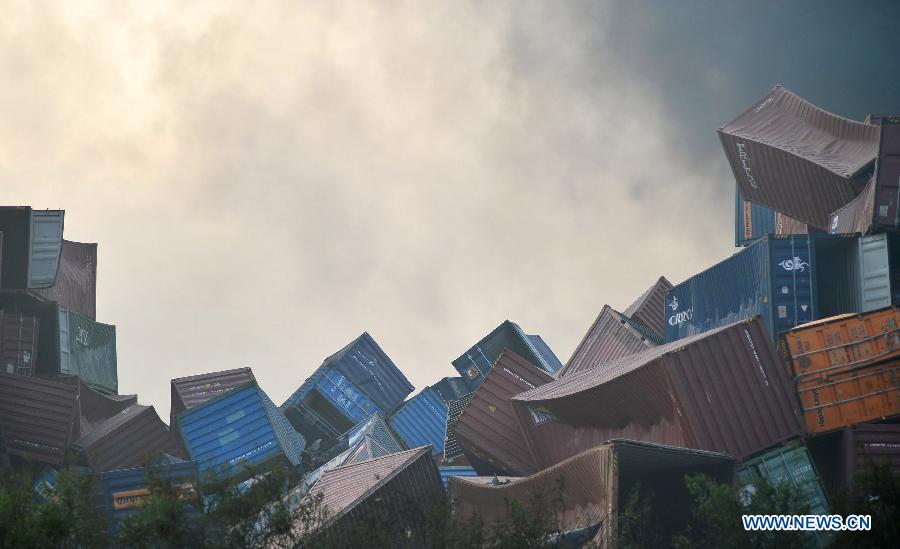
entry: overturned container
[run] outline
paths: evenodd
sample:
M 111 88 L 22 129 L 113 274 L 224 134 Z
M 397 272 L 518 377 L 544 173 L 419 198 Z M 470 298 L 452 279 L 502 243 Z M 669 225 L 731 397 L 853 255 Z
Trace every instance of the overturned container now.
M 443 401 L 447 403 L 454 400 L 458 400 L 470 392 L 467 385 L 462 377 L 445 377 L 431 387 L 438 393 Z
M 305 439 L 292 428 L 280 411 L 255 382 L 224 393 L 217 397 L 183 412 L 177 416 L 179 431 L 190 459 L 197 460 L 201 475 L 228 477 L 252 473 L 247 468 L 266 468 L 276 463 L 280 463 L 290 467 L 300 464 L 300 455 L 305 446 Z
M 633 323 L 642 326 L 641 332 L 649 331 L 651 339 L 663 340 L 665 333 L 665 298 L 667 293 L 673 286 L 665 276 L 660 276 L 655 283 L 651 286 L 628 307 L 624 311 L 624 316 L 629 318 Z
M 850 425 L 894 417 L 900 414 L 900 308 L 893 306 L 862 314 L 846 314 L 800 326 L 786 333 L 783 338 L 783 350 L 809 431 L 815 433 L 837 430 Z
M 394 431 L 398 433 L 408 448 L 416 448 L 431 445 L 432 455 L 437 455 L 444 451 L 444 441 L 447 416 L 447 405 L 434 389 L 428 387 L 407 401 L 390 417 L 390 424 Z
M 450 463 L 466 464 L 467 460 L 456 436 L 455 427 L 464 410 L 468 405 L 474 393 L 470 393 L 458 399 L 449 402 L 444 441 L 444 452 L 442 458 L 443 463 L 452 464 Z
M 900 479 L 900 423 L 881 423 L 863 423 L 851 426 L 839 431 L 810 438 L 808 444 L 816 465 L 826 483 L 826 489 L 832 494 L 839 494 L 852 487 L 856 487 L 862 476 L 871 477 L 875 468 L 887 466 L 894 478 Z
M 6 453 L 10 456 L 58 466 L 65 462 L 70 444 L 80 436 L 79 404 L 77 389 L 69 385 L 53 381 L 17 375 L 0 374 L 0 431 L 5 439 Z
M 48 288 L 54 285 L 59 267 L 65 212 L 61 210 L 34 210 L 28 206 L 12 207 L 2 206 L 0 210 L 0 231 L 3 235 L 2 242 L 0 273 L 0 286 L 4 289 L 27 289 Z
M 809 230 L 807 225 L 770 208 L 756 204 L 744 199 L 740 186 L 736 184 L 735 195 L 735 246 L 745 246 L 769 234 L 783 235 L 798 234 L 808 234 Z
M 554 378 L 511 351 L 504 351 L 486 377 L 484 382 L 479 386 L 454 426 L 455 436 L 460 446 L 481 475 L 494 474 L 524 476 L 536 472 L 538 468 L 516 417 L 511 400 L 513 396 L 551 382 Z
M 32 290 L 31 293 L 47 301 L 54 301 L 69 310 L 92 319 L 96 319 L 97 244 L 75 242 L 62 239 L 60 261 L 55 283 L 48 288 Z
M 878 149 L 878 127 L 849 120 L 822 110 L 780 86 L 776 86 L 771 92 L 718 130 L 719 137 L 736 179 L 745 198 L 752 202 L 778 211 L 820 230 L 827 230 L 831 213 L 858 196 L 868 180 Z
M 72 443 L 72 447 L 95 472 L 102 472 L 119 469 L 142 466 L 152 459 L 164 453 L 180 456 L 184 455 L 177 441 L 170 435 L 168 427 L 160 418 L 152 406 L 133 404 L 111 417 L 93 426 L 91 430 Z
M 663 338 L 644 325 L 617 311 L 608 305 L 605 305 L 567 363 L 558 373 L 558 377 L 563 377 L 591 369 L 609 361 L 654 347 L 663 342 Z M 659 299 L 659 317 L 663 316 L 663 300 Z
M 539 368 L 552 375 L 562 368 L 562 364 L 539 335 L 527 335 L 521 327 L 507 319 L 476 344 L 451 363 L 466 381 L 470 390 L 477 388 L 483 381 L 486 375 L 504 349 L 512 350 Z
M 539 467 L 547 467 L 611 438 L 624 438 L 727 453 L 740 460 L 805 434 L 804 424 L 786 373 L 760 319 L 756 317 L 631 355 L 576 375 L 561 378 L 513 397 L 513 406 Z
M 365 332 L 338 352 L 327 358 L 317 370 L 281 405 L 281 409 L 294 428 L 310 441 L 320 439 L 333 443 L 344 433 L 377 411 L 387 416 L 395 411 L 412 391 L 414 387 L 370 335 Z
M 209 401 L 232 389 L 244 386 L 257 381 L 249 367 L 235 369 L 171 379 L 171 395 L 170 426 L 177 426 L 176 418 L 181 412 Z

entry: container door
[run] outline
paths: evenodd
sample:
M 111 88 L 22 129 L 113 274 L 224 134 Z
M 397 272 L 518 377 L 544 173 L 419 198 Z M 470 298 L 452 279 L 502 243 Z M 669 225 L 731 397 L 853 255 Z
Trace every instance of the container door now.
M 64 215 L 64 210 L 52 210 L 50 211 L 32 211 L 32 218 L 29 254 L 27 287 L 31 289 L 48 288 L 54 285 L 58 271 L 62 242 Z
M 888 252 L 888 242 L 886 233 L 861 237 L 859 241 L 860 271 L 861 312 L 866 312 L 891 305 L 890 268 Z
M 891 117 L 882 121 L 879 152 L 876 169 L 875 223 L 887 227 L 895 227 L 900 226 L 900 208 L 898 208 L 898 199 L 900 199 L 900 118 Z
M 59 373 L 71 374 L 71 351 L 69 333 L 69 319 L 67 310 L 59 306 L 58 312 L 59 324 Z
M 815 286 L 814 282 L 815 258 L 811 251 L 812 245 L 808 236 L 792 236 L 771 239 L 771 253 L 772 285 L 771 296 L 772 334 L 773 338 L 797 325 L 817 319 L 817 308 L 815 300 Z

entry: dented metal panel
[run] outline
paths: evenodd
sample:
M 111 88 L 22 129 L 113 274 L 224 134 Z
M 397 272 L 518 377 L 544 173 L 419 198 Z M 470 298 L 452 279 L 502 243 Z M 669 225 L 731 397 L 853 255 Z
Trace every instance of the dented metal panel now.
M 790 234 L 807 234 L 809 230 L 806 224 L 791 218 L 770 208 L 756 204 L 744 199 L 739 186 L 736 183 L 735 200 L 735 246 L 745 246 L 760 238 L 769 234 L 783 235 Z
M 563 377 L 596 367 L 606 362 L 656 346 L 661 341 L 652 338 L 650 334 L 643 332 L 626 316 L 613 309 L 609 305 L 605 305 L 563 369 L 558 373 L 558 377 Z M 659 305 L 662 309 L 662 300 Z
M 28 288 L 48 288 L 53 286 L 55 282 L 59 265 L 62 243 L 64 211 L 58 210 L 33 210 L 32 215 L 32 224 L 30 238 L 30 252 L 28 266 Z
M 249 367 L 241 368 L 171 379 L 171 400 L 170 425 L 176 425 L 176 418 L 179 413 L 213 399 L 230 390 L 247 385 L 256 381 L 252 371 Z
M 444 439 L 447 416 L 447 406 L 437 393 L 430 387 L 425 389 L 405 403 L 390 419 L 390 425 L 402 438 L 407 447 L 414 448 L 430 445 L 433 456 L 444 451 Z
M 55 301 L 67 309 L 86 316 L 91 319 L 96 319 L 97 243 L 82 243 L 62 240 L 61 256 L 55 283 L 50 288 L 33 290 L 32 293 L 48 301 Z
M 829 113 L 809 103 L 780 86 L 776 86 L 771 92 L 718 130 L 719 137 L 736 179 L 747 200 L 776 210 L 821 230 L 827 230 L 831 213 L 845 205 L 860 193 L 868 179 L 864 171 L 871 166 L 878 152 L 878 127 L 849 120 Z
M 623 312 L 625 316 L 650 329 L 653 335 L 647 337 L 658 343 L 664 341 L 666 319 L 665 310 L 665 295 L 673 286 L 666 277 L 662 276 Z
M 62 383 L 25 376 L 0 374 L 0 431 L 5 439 L 6 451 L 10 456 L 55 465 L 64 463 L 68 448 L 72 441 L 80 436 L 78 395 L 75 388 Z
M 181 455 L 180 447 L 170 435 L 168 428 L 158 415 L 153 407 L 134 404 L 94 426 L 91 431 L 72 443 L 72 447 L 83 455 L 88 465 L 96 472 L 100 472 L 144 465 L 149 458 L 165 453 Z
M 30 207 L 0 207 L 0 232 L 4 232 L 1 269 L 0 283 L 4 289 L 25 289 L 48 288 L 54 284 L 59 266 L 64 220 L 64 210 L 34 210 Z
M 760 318 L 732 324 L 616 360 L 604 366 L 554 381 L 513 397 L 513 405 L 539 466 L 546 467 L 611 438 L 626 438 L 727 453 L 741 459 L 806 432 L 786 373 Z

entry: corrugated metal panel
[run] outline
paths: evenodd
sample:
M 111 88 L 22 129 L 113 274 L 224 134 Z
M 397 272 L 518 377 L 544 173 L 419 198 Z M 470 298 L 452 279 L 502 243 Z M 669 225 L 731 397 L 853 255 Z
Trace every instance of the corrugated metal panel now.
M 9 374 L 24 375 L 29 376 L 34 374 L 37 358 L 39 334 L 39 320 L 35 317 L 0 311 L 0 348 L 0 371 Z
M 402 438 L 407 447 L 416 448 L 427 445 L 431 446 L 432 456 L 444 451 L 444 440 L 447 417 L 447 406 L 437 393 L 429 387 L 425 389 L 405 403 L 390 419 L 390 425 Z
M 59 302 L 63 307 L 92 319 L 96 319 L 96 284 L 97 262 L 97 243 L 82 243 L 62 240 L 61 256 L 55 282 L 50 288 L 34 290 L 32 293 L 46 300 Z
M 62 464 L 71 441 L 80 435 L 78 398 L 75 388 L 61 383 L 24 376 L 0 374 L 0 427 L 5 439 L 6 451 L 9 455 L 54 465 Z
M 592 540 L 599 547 L 612 546 L 617 537 L 618 509 L 622 494 L 627 494 L 632 478 L 642 479 L 642 488 L 653 488 L 654 478 L 664 478 L 666 473 L 681 475 L 696 471 L 723 471 L 713 476 L 723 476 L 731 469 L 733 460 L 727 455 L 628 441 L 611 441 L 605 444 L 589 449 L 529 477 L 506 483 L 495 483 L 461 477 L 452 478 L 449 482 L 449 493 L 457 520 L 467 520 L 478 513 L 488 526 L 507 520 L 509 502 L 529 503 L 536 494 L 541 494 L 550 501 L 558 502 L 553 508 L 557 525 L 564 532 L 601 525 Z M 666 505 L 667 513 L 688 513 L 690 505 Z M 560 478 L 565 494 L 556 501 Z M 673 490 L 661 490 L 656 495 L 660 500 Z
M 649 328 L 660 338 L 664 337 L 666 320 L 665 309 L 665 295 L 673 286 L 666 277 L 662 276 L 631 305 L 625 310 L 624 315 L 640 323 Z
M 87 434 L 94 425 L 112 417 L 132 405 L 137 404 L 137 395 L 109 395 L 96 391 L 86 384 L 78 377 L 63 377 L 54 380 L 71 386 L 77 389 L 82 419 L 88 423 L 88 428 L 83 428 L 82 433 Z
M 791 218 L 770 208 L 756 204 L 744 199 L 739 186 L 736 183 L 735 200 L 735 246 L 745 246 L 757 239 L 770 234 L 784 235 L 795 234 L 808 234 L 809 230 L 806 224 Z
M 760 320 L 754 319 L 733 324 L 619 359 L 598 368 L 563 378 L 513 397 L 514 408 L 539 465 L 544 468 L 611 438 L 625 438 L 728 453 L 741 459 L 804 433 L 801 417 L 785 371 Z
M 172 482 L 185 497 L 185 503 L 193 513 L 200 513 L 197 499 L 199 495 L 199 475 L 197 463 L 193 461 L 181 461 L 173 463 L 103 472 L 99 475 L 103 491 L 103 505 L 112 523 L 112 533 L 117 531 L 120 521 L 139 512 L 147 503 L 151 493 L 149 478 Z
M 381 412 L 388 414 L 395 410 L 407 397 L 413 391 L 414 387 L 370 335 L 366 332 L 344 348 L 327 359 L 324 364 L 332 367 L 343 374 L 370 399 L 374 402 Z
M 504 349 L 512 350 L 548 373 L 553 374 L 562 368 L 562 364 L 543 342 L 536 344 L 532 336 L 527 336 L 518 325 L 510 321 L 506 320 L 476 344 L 451 363 L 463 377 L 472 391 L 483 381 L 484 377 Z
M 841 234 L 856 233 L 867 234 L 872 228 L 875 194 L 875 179 L 871 177 L 863 190 L 858 196 L 844 206 L 832 213 L 830 217 L 829 234 Z
M 310 490 L 310 494 L 323 494 L 322 506 L 329 510 L 329 517 L 321 529 L 326 541 L 336 542 L 350 529 L 364 526 L 366 521 L 382 515 L 384 509 L 391 509 L 395 506 L 410 509 L 413 513 L 391 516 L 390 521 L 397 526 L 397 534 L 402 536 L 408 529 L 412 535 L 406 546 L 413 547 L 427 547 L 428 541 L 421 510 L 430 508 L 440 498 L 443 491 L 439 474 L 427 448 L 420 448 L 338 468 L 326 472 Z M 298 521 L 294 526 L 301 531 L 308 526 Z
M 860 303 L 861 271 L 860 266 L 859 239 L 855 237 L 828 239 L 817 239 L 815 249 L 815 273 L 817 317 L 826 317 L 861 309 Z
M 771 337 L 794 326 L 819 318 L 816 275 L 818 269 L 817 250 L 834 244 L 848 237 L 827 235 L 769 236 L 759 240 L 731 257 L 681 283 L 667 294 L 667 341 L 672 341 L 759 314 L 763 319 Z M 843 296 L 829 295 L 830 302 L 852 302 L 859 288 L 835 287 L 830 292 L 844 292 Z
M 260 465 L 274 459 L 283 459 L 294 466 L 298 464 L 304 442 L 297 432 L 288 433 L 286 422 L 279 427 L 280 421 L 272 416 L 274 405 L 268 406 L 263 392 L 255 383 L 229 391 L 207 402 L 181 413 L 178 417 L 179 430 L 190 458 L 198 461 L 201 474 L 213 473 L 223 476 L 233 476 L 244 472 L 244 465 Z M 285 436 L 295 438 L 293 443 L 284 445 Z
M 656 346 L 656 342 L 650 339 L 640 331 L 623 315 L 609 306 L 605 305 L 563 369 L 559 372 L 558 377 L 562 377 L 590 369 L 606 362 Z
M 861 237 L 859 246 L 861 274 L 861 312 L 871 311 L 891 305 L 891 284 L 887 234 L 883 234 Z
M 900 117 L 886 117 L 881 120 L 878 157 L 874 176 L 875 182 L 875 194 L 874 223 L 880 227 L 893 228 L 900 226 L 900 209 L 897 204 L 900 200 Z
M 379 409 L 366 395 L 341 373 L 333 369 L 326 369 L 323 376 L 318 381 L 315 388 L 321 395 L 353 424 L 363 420 Z
M 778 85 L 761 100 L 717 130 L 734 175 L 746 198 L 752 202 L 774 209 L 819 229 L 827 230 L 830 214 L 857 196 L 868 179 L 858 176 L 876 159 L 878 143 L 878 128 L 839 117 L 820 109 Z
M 252 383 L 256 380 L 250 367 L 241 368 L 171 379 L 171 400 L 170 425 L 176 425 L 175 417 L 180 413 L 195 406 L 199 405 L 219 396 L 226 391 Z
M 381 415 L 382 414 L 376 413 L 346 433 L 340 438 L 349 446 L 353 446 L 365 436 L 369 436 L 373 438 L 380 444 L 392 453 L 401 451 L 407 449 L 401 439 L 392 429 Z
M 890 463 L 894 476 L 900 479 L 900 424 L 859 424 L 847 429 L 843 433 L 843 441 L 842 448 L 845 484 L 851 485 L 858 472 L 870 470 L 872 465 L 881 465 L 886 461 Z
M 479 475 L 472 466 L 440 466 L 439 469 L 440 476 L 445 489 L 448 487 L 449 477 L 475 477 Z
M 448 412 L 445 432 L 443 461 L 447 463 L 452 463 L 465 455 L 456 437 L 455 430 L 455 426 L 459 418 L 470 401 L 474 393 L 470 393 L 448 403 Z
M 445 377 L 437 383 L 431 386 L 446 403 L 459 399 L 470 392 L 467 385 L 462 377 Z
M 96 425 L 91 431 L 72 443 L 72 447 L 84 455 L 90 467 L 97 472 L 133 467 L 144 465 L 148 458 L 163 453 L 180 454 L 179 447 L 170 435 L 167 427 L 158 415 L 153 407 L 134 404 L 108 419 Z
M 744 462 L 736 471 L 737 480 L 743 492 L 751 496 L 756 492 L 756 485 L 761 479 L 765 479 L 773 486 L 785 484 L 799 492 L 809 506 L 811 514 L 828 514 L 828 503 L 818 475 L 806 447 L 798 444 L 792 444 L 775 448 L 758 457 Z
M 58 210 L 33 210 L 32 215 L 32 225 L 30 237 L 30 254 L 28 266 L 28 288 L 48 288 L 54 285 L 59 267 L 62 242 L 64 219 L 64 211 Z
M 533 473 L 538 469 L 519 425 L 510 400 L 513 396 L 553 381 L 553 377 L 529 363 L 523 358 L 510 351 L 505 351 L 480 385 L 454 426 L 456 439 L 465 452 L 490 465 L 492 470 L 478 471 L 483 474 L 498 474 L 521 476 Z
M 114 393 L 118 392 L 116 342 L 115 326 L 98 323 L 87 317 L 59 307 L 60 321 L 61 373 L 76 375 L 92 386 Z M 68 342 L 68 360 L 63 360 L 63 350 Z

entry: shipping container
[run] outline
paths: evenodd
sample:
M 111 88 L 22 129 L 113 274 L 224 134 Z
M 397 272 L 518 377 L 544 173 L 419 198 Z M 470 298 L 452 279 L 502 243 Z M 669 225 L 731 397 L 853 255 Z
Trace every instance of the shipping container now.
M 201 474 L 229 477 L 247 473 L 245 466 L 256 467 L 267 465 L 274 459 L 292 467 L 300 464 L 300 455 L 305 446 L 305 440 L 291 427 L 278 409 L 257 384 L 251 383 L 242 388 L 236 388 L 202 404 L 185 411 L 177 416 L 179 431 L 190 458 L 198 462 Z
M 659 340 L 663 340 L 665 333 L 665 295 L 673 287 L 670 281 L 662 275 L 656 282 L 625 310 L 624 315 L 630 319 L 633 324 L 642 326 L 641 331 L 646 332 L 648 328 L 652 332 L 649 338 Z
M 53 381 L 24 376 L 0 374 L 0 429 L 4 435 L 7 453 L 11 456 L 59 466 L 65 462 L 67 451 L 72 441 L 80 437 L 79 405 L 77 392 L 74 387 Z
M 478 474 L 472 466 L 450 466 L 440 465 L 439 470 L 440 476 L 445 489 L 448 487 L 448 482 L 451 477 L 465 477 L 469 478 L 478 476 Z
M 111 523 L 111 532 L 116 533 L 122 520 L 137 513 L 148 504 L 155 483 L 164 482 L 173 486 L 185 504 L 188 517 L 199 515 L 200 511 L 199 475 L 197 463 L 193 461 L 178 461 L 104 472 L 99 475 L 103 493 L 103 508 Z
M 456 520 L 467 521 L 478 513 L 488 527 L 507 520 L 509 502 L 529 503 L 539 493 L 553 510 L 558 528 L 564 533 L 599 526 L 591 539 L 599 547 L 613 547 L 617 538 L 618 514 L 638 482 L 643 493 L 654 493 L 654 509 L 666 510 L 663 514 L 655 515 L 656 525 L 663 532 L 679 533 L 691 517 L 691 497 L 684 482 L 684 475 L 694 473 L 704 473 L 719 481 L 730 482 L 734 466 L 734 459 L 724 454 L 625 440 L 612 440 L 587 450 L 531 476 L 507 482 L 485 482 L 481 479 L 454 477 L 449 480 L 449 493 Z
M 0 279 L 0 285 L 4 289 L 27 289 L 48 288 L 54 285 L 59 267 L 64 221 L 64 210 L 34 210 L 30 207 L 12 207 L 2 206 L 0 210 L 0 232 L 4 233 Z
M 96 319 L 97 243 L 82 243 L 62 240 L 61 253 L 58 271 L 55 282 L 51 287 L 44 289 L 36 289 L 31 292 L 47 301 L 55 301 L 67 309 L 92 319 Z
M 142 466 L 150 459 L 163 453 L 181 454 L 179 445 L 170 435 L 168 427 L 159 417 L 153 406 L 133 404 L 115 415 L 93 426 L 91 430 L 72 443 L 72 447 L 95 472 L 100 472 L 133 467 Z
M 215 398 L 227 391 L 255 382 L 256 380 L 250 367 L 241 368 L 171 379 L 171 395 L 170 426 L 176 426 L 176 416 L 186 410 Z
M 769 234 L 783 235 L 798 234 L 808 234 L 809 230 L 806 224 L 791 218 L 770 208 L 756 204 L 744 199 L 740 186 L 736 184 L 735 195 L 735 246 L 745 246 L 760 238 Z
M 840 429 L 846 426 L 900 415 L 900 308 L 894 306 L 862 314 L 847 314 L 800 326 L 785 334 L 782 341 L 782 351 L 800 401 L 809 432 L 818 433 Z
M 451 363 L 466 381 L 471 391 L 478 387 L 491 367 L 496 361 L 504 349 L 512 350 L 551 375 L 555 373 L 563 367 L 560 361 L 539 336 L 525 334 L 521 327 L 511 321 L 506 320 L 476 344 Z
M 603 363 L 653 347 L 663 342 L 660 336 L 607 305 L 605 305 L 563 369 L 557 374 L 560 378 L 594 368 Z M 662 301 L 660 301 L 660 316 L 662 316 Z
M 513 406 L 539 467 L 547 467 L 611 438 L 624 438 L 727 453 L 738 459 L 743 459 L 805 433 L 801 415 L 787 375 L 760 319 L 756 317 L 618 359 L 598 368 L 551 382 L 513 397 Z
M 504 351 L 479 387 L 455 424 L 454 431 L 457 441 L 467 456 L 473 456 L 478 459 L 476 468 L 481 475 L 496 474 L 522 476 L 534 473 L 538 468 L 518 423 L 511 401 L 513 396 L 551 382 L 554 378 L 511 351 Z M 488 464 L 488 469 L 479 468 L 480 464 Z
M 432 387 L 446 403 L 454 400 L 458 400 L 470 392 L 467 385 L 462 377 L 445 377 Z
M 78 396 L 81 420 L 81 434 L 85 435 L 99 424 L 121 412 L 130 406 L 137 404 L 137 395 L 110 395 L 94 390 L 79 378 L 74 376 L 60 376 L 53 380 L 66 384 L 75 388 Z
M 464 410 L 468 405 L 474 393 L 470 393 L 458 399 L 448 402 L 448 412 L 445 430 L 443 463 L 461 463 L 466 461 L 462 447 L 460 446 L 455 433 L 455 426 Z
M 895 478 L 900 479 L 900 422 L 884 423 L 859 423 L 834 433 L 817 436 L 809 439 L 808 443 L 817 467 L 827 481 L 826 488 L 833 494 L 840 494 L 852 487 L 860 488 L 858 481 L 861 475 L 871 475 L 874 467 L 881 467 L 887 462 Z
M 327 518 L 317 529 L 326 545 L 346 545 L 348 535 L 364 536 L 368 523 L 395 525 L 397 538 L 392 545 L 414 548 L 430 547 L 426 529 L 424 509 L 431 509 L 443 494 L 440 474 L 427 448 L 417 448 L 366 461 L 336 468 L 326 472 L 310 490 L 310 496 L 322 496 L 321 507 L 328 512 Z M 299 518 L 293 523 L 298 533 L 304 533 L 310 525 Z
M 780 86 L 776 86 L 771 92 L 718 130 L 719 137 L 735 177 L 745 198 L 751 202 L 773 209 L 820 230 L 827 230 L 831 213 L 845 205 L 858 195 L 866 184 L 878 151 L 878 127 L 849 120 L 829 113 L 802 99 Z
M 28 295 L 0 293 L 0 306 L 4 311 L 36 317 L 39 323 L 38 347 L 35 374 L 42 377 L 54 377 L 62 375 L 73 375 L 79 377 L 94 389 L 109 393 L 118 393 L 115 326 L 98 323 L 85 316 L 67 310 L 54 302 L 42 302 Z
M 376 411 L 389 416 L 413 390 L 413 386 L 367 332 L 327 359 L 282 405 L 281 409 L 293 427 L 311 442 L 318 439 L 333 443 L 343 433 Z
M 436 391 L 428 387 L 406 402 L 390 419 L 390 425 L 401 438 L 408 448 L 416 448 L 431 445 L 432 456 L 444 452 L 444 441 L 447 416 L 447 405 L 440 397 Z
M 37 350 L 39 334 L 39 320 L 35 317 L 12 313 L 0 310 L 0 346 L 0 371 L 10 374 L 30 376 L 34 374 L 38 354 Z
M 819 235 L 767 236 L 719 263 L 679 284 L 668 293 L 666 298 L 667 318 L 666 341 L 672 341 L 757 314 L 761 315 L 771 337 L 776 340 L 778 334 L 795 326 L 821 318 L 850 311 L 861 311 L 890 304 L 890 272 L 886 267 L 889 255 L 888 238 L 883 234 L 859 238 L 853 235 Z

